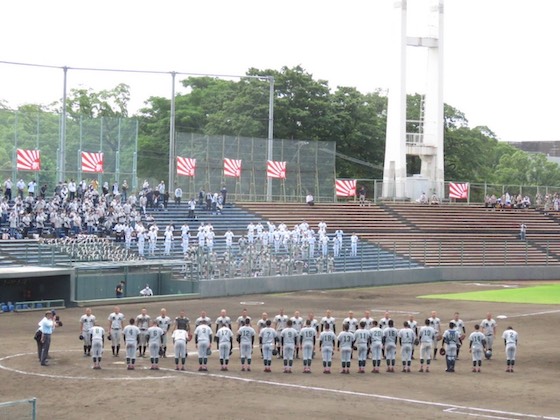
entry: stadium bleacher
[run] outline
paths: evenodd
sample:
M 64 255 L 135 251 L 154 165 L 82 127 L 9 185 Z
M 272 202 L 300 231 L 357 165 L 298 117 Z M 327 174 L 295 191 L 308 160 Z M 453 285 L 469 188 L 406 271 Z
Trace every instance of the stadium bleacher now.
M 430 206 L 411 203 L 384 203 L 377 205 L 360 206 L 356 203 L 321 203 L 311 206 L 295 203 L 246 202 L 226 205 L 220 215 L 197 207 L 195 220 L 188 220 L 186 205 L 169 204 L 167 210 L 149 210 L 161 230 L 155 256 L 145 258 L 169 261 L 177 278 L 183 277 L 183 257 L 180 235 L 180 226 L 187 222 L 194 233 L 201 223 L 212 225 L 216 234 L 214 250 L 220 257 L 226 249 L 223 235 L 228 228 L 235 234 L 234 245 L 241 235 L 246 235 L 248 223 L 285 223 L 289 229 L 305 220 L 315 231 L 319 222 L 327 222 L 327 233 L 332 237 L 337 228 L 346 232 L 341 254 L 335 261 L 336 271 L 395 269 L 422 266 L 465 266 L 560 265 L 560 220 L 555 215 L 532 209 L 516 210 L 495 210 L 476 205 L 452 205 Z M 34 239 L 0 240 L 0 266 L 34 264 L 41 265 L 68 264 L 78 259 L 60 249 L 51 247 Z M 174 244 L 170 255 L 164 256 L 162 232 L 168 224 L 174 224 Z M 350 257 L 349 237 L 354 232 L 360 237 L 358 256 Z M 527 241 L 519 240 L 519 227 L 522 222 L 528 226 Z M 313 261 L 309 261 L 309 273 L 317 271 Z M 137 251 L 134 243 L 131 251 Z M 124 243 L 116 244 L 123 247 Z

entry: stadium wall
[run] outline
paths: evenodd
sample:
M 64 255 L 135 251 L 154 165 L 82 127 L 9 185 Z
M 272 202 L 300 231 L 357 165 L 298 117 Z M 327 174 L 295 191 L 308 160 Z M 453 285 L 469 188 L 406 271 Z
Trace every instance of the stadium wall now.
M 215 297 L 287 292 L 306 290 L 336 289 L 435 282 L 456 281 L 498 281 L 539 280 L 556 280 L 560 278 L 557 267 L 525 266 L 497 267 L 457 267 L 423 268 L 397 270 L 306 275 L 298 276 L 243 278 L 208 280 L 199 282 L 200 297 Z
M 174 295 L 179 299 L 187 294 L 192 298 L 196 294 L 202 298 L 288 292 L 307 290 L 321 290 L 452 281 L 513 281 L 526 280 L 533 281 L 559 280 L 558 267 L 548 266 L 519 266 L 497 267 L 443 267 L 308 275 L 221 279 L 207 280 L 195 282 L 172 279 L 170 271 L 149 272 L 129 274 L 126 278 L 125 297 L 139 297 L 139 292 L 148 283 L 156 295 L 170 298 Z M 76 275 L 72 269 L 51 270 L 39 267 L 21 267 L 20 269 L 0 270 L 0 301 L 10 301 L 52 299 L 64 299 L 67 306 L 77 305 L 82 301 L 95 301 L 100 304 L 105 304 L 114 298 L 115 285 L 123 279 L 122 274 L 93 271 Z M 32 291 L 30 299 L 21 299 L 27 289 Z
M 74 301 L 82 301 L 115 298 L 115 289 L 117 284 L 121 281 L 125 281 L 124 297 L 136 297 L 140 295 L 140 292 L 148 283 L 155 294 L 169 294 L 168 289 L 170 286 L 170 281 L 171 273 L 166 271 L 158 272 L 128 273 L 125 278 L 121 272 L 104 272 L 92 271 L 87 273 L 81 272 L 76 276 L 75 287 Z

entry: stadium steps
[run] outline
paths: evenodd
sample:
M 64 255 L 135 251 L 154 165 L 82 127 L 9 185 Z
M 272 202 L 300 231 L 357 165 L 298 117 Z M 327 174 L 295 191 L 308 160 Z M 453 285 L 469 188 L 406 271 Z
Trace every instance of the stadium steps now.
M 178 262 L 173 268 L 173 278 L 184 278 L 185 274 L 181 272 L 183 268 L 180 228 L 184 223 L 188 223 L 191 233 L 191 243 L 197 239 L 193 237 L 201 223 L 211 223 L 216 234 L 214 245 L 214 250 L 220 258 L 226 250 L 224 234 L 228 228 L 235 234 L 234 243 L 234 251 L 238 249 L 235 242 L 242 236 L 246 236 L 247 226 L 251 222 L 255 225 L 260 222 L 266 228 L 266 222 L 270 221 L 276 224 L 284 221 L 290 228 L 306 219 L 314 230 L 320 221 L 334 216 L 330 210 L 323 212 L 322 217 L 306 218 L 309 214 L 292 210 L 282 213 L 284 218 L 269 219 L 258 213 L 252 211 L 244 204 L 228 204 L 220 215 L 209 212 L 198 207 L 195 213 L 197 219 L 187 219 L 188 212 L 185 206 L 177 206 L 170 203 L 167 210 L 161 210 L 149 211 L 159 228 L 160 236 L 166 225 L 173 223 L 175 229 L 174 240 L 171 255 L 163 256 L 164 245 L 162 236 L 158 238 L 155 256 L 147 256 L 148 259 L 165 259 Z M 358 254 L 355 258 L 350 256 L 350 237 L 346 234 L 342 245 L 340 257 L 335 258 L 335 270 L 351 271 L 393 269 L 415 267 L 419 265 L 410 260 L 378 247 L 366 241 L 361 241 L 358 247 Z M 379 210 L 375 208 L 366 208 L 355 205 L 348 205 L 351 211 L 358 209 L 363 221 L 380 215 Z M 313 259 L 304 260 L 308 267 L 305 271 L 313 273 L 317 271 L 317 266 Z M 328 226 L 327 230 L 331 239 L 337 227 Z M 281 257 L 286 256 L 286 251 L 282 247 L 276 256 Z M 339 223 L 338 227 L 352 230 L 349 224 Z M 299 210 L 305 211 L 308 206 L 302 205 L 297 205 Z M 315 255 L 319 255 L 320 247 L 316 244 Z M 330 244 L 328 253 L 332 253 L 332 245 Z M 393 219 L 389 216 L 382 219 Z M 316 209 L 323 206 L 317 204 Z
M 49 247 L 44 246 L 37 239 L 22 239 L 20 240 L 6 240 L 0 241 L 0 266 L 27 265 L 45 265 L 49 266 L 59 264 L 69 264 L 70 260 L 67 255 L 53 250 Z

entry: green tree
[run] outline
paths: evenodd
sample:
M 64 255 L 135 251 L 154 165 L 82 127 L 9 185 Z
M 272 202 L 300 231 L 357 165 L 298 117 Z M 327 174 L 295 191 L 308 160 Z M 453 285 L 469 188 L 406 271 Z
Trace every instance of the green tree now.
M 560 185 L 560 168 L 558 164 L 548 161 L 545 155 L 541 153 L 529 153 L 519 150 L 511 154 L 506 154 L 501 157 L 495 171 L 495 180 L 499 183 L 510 185 L 549 186 Z

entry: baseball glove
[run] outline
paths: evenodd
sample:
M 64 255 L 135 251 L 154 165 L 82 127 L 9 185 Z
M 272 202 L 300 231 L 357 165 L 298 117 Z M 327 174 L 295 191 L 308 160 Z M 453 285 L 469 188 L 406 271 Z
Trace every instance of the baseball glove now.
M 418 346 L 420 342 L 419 343 L 419 339 L 415 339 L 414 341 L 414 345 L 417 346 Z
M 112 339 L 112 338 L 111 334 L 108 334 L 107 338 L 110 342 Z
M 356 351 L 357 350 L 357 346 L 353 346 L 353 350 Z
M 273 349 L 272 351 L 272 355 L 275 356 L 279 355 L 278 354 L 278 353 L 277 349 Z
M 446 351 L 445 348 L 441 347 L 443 348 L 440 348 L 439 353 L 441 356 L 445 356 L 446 355 Z
M 83 340 L 84 338 L 84 337 L 81 333 L 79 336 L 79 340 Z
M 159 355 L 160 357 L 164 356 L 164 351 L 162 347 L 160 347 L 159 351 Z
M 208 346 L 206 353 L 207 356 L 211 356 L 212 354 L 212 349 L 209 347 Z

